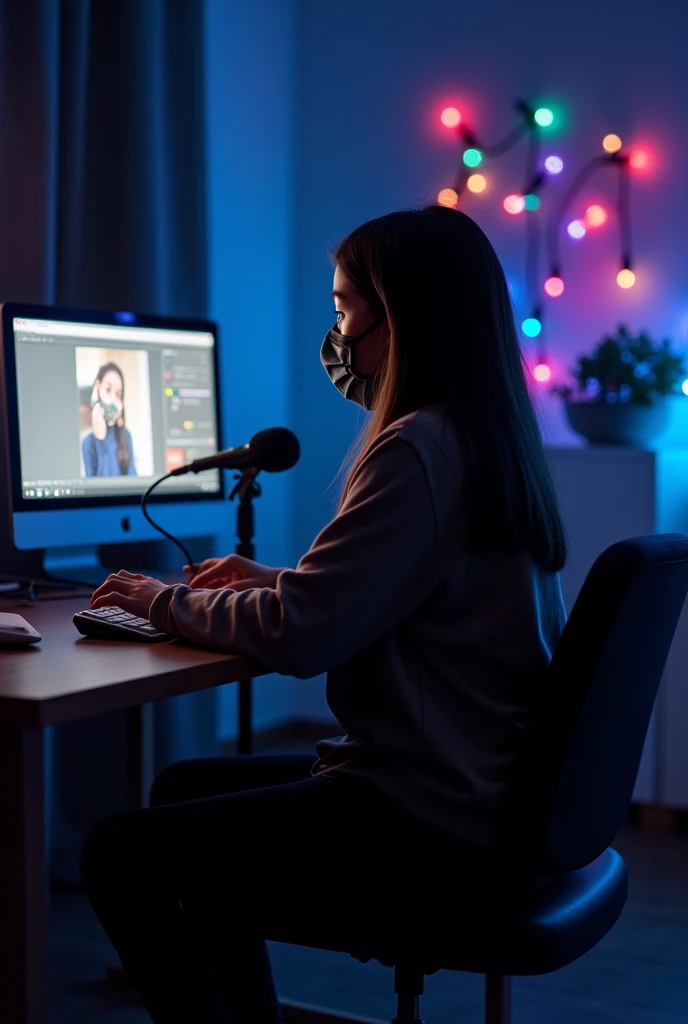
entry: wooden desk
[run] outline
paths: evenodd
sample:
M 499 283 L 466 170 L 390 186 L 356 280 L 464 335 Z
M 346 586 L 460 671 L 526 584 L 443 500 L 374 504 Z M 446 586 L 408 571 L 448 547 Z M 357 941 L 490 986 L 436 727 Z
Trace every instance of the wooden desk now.
M 82 597 L 40 602 L 31 605 L 2 603 L 3 610 L 21 613 L 44 637 L 41 643 L 29 648 L 0 651 L 0 1021 L 10 1024 L 46 1024 L 45 947 L 45 885 L 43 728 L 127 708 L 130 795 L 134 804 L 146 803 L 148 780 L 140 752 L 147 723 L 146 704 L 161 698 L 197 691 L 265 673 L 264 669 L 239 656 L 206 651 L 177 642 L 154 644 L 94 641 L 81 637 L 72 624 L 72 614 L 88 606 L 88 594 Z

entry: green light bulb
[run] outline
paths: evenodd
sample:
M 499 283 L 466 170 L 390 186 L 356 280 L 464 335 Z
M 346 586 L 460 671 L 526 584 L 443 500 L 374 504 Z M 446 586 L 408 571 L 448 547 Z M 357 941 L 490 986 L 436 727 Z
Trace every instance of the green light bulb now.
M 548 127 L 553 123 L 554 119 L 553 111 L 545 107 L 536 109 L 534 116 L 536 123 L 542 127 Z
M 532 338 L 537 337 L 540 333 L 542 329 L 541 322 L 536 318 L 532 317 L 524 320 L 522 324 L 522 330 L 525 335 Z
M 471 167 L 476 167 L 482 162 L 483 156 L 480 150 L 473 148 L 468 148 L 463 155 L 463 161 L 466 166 Z
M 540 199 L 537 195 L 533 194 L 528 194 L 524 196 L 524 206 L 527 211 L 533 211 L 538 209 L 540 205 Z

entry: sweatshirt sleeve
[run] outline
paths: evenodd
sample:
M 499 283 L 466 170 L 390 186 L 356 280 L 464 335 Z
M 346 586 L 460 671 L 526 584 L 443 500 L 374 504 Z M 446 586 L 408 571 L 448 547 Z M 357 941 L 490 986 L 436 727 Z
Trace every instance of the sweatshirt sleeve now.
M 323 529 L 295 569 L 282 570 L 274 587 L 235 592 L 230 588 L 218 590 L 194 590 L 180 583 L 157 594 L 150 609 L 150 620 L 159 629 L 215 649 L 246 655 L 278 673 L 306 678 L 337 667 L 404 619 L 438 584 L 438 548 L 435 511 L 426 472 L 415 448 L 396 433 L 379 438 L 357 469 L 344 505 L 334 519 Z

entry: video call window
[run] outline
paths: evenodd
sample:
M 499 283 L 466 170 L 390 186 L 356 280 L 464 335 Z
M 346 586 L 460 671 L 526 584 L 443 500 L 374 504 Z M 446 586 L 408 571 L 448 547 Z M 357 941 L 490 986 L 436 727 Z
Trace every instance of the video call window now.
M 124 475 L 152 476 L 154 467 L 153 456 L 153 439 L 150 394 L 149 359 L 147 351 L 77 347 L 75 351 L 77 395 L 79 406 L 79 436 L 82 475 L 86 477 L 108 477 Z
M 214 338 L 210 332 L 14 319 L 19 410 L 22 486 L 25 497 L 71 497 L 79 495 L 139 494 L 148 488 L 152 480 L 183 464 L 218 450 L 213 348 Z M 218 470 L 165 482 L 161 487 L 179 491 L 218 491 L 220 486 Z

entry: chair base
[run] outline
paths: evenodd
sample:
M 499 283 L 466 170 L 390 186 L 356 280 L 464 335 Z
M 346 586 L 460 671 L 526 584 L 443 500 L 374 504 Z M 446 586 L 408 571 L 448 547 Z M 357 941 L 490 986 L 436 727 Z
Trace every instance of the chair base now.
M 380 1020 L 333 1013 L 325 1008 L 280 1001 L 284 1024 L 386 1024 Z M 484 1024 L 511 1024 L 511 977 L 499 975 L 487 975 L 485 979 L 485 1007 Z M 419 998 L 412 996 L 401 996 L 398 1002 L 397 1014 L 390 1024 L 425 1024 L 419 1016 Z

